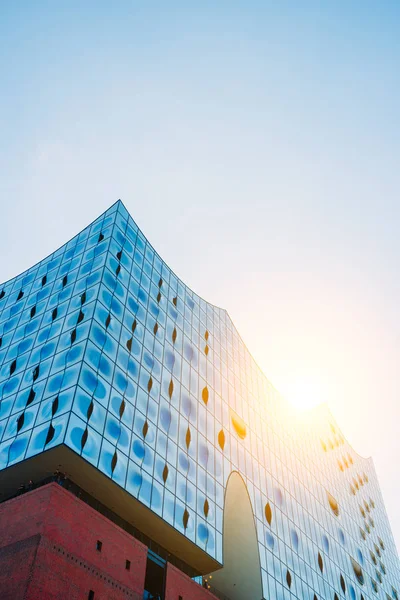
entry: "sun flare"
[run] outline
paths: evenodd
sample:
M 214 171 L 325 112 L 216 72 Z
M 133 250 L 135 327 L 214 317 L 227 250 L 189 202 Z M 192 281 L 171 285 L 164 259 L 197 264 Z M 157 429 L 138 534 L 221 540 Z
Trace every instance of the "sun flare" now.
M 281 387 L 283 395 L 294 408 L 299 411 L 306 411 L 311 409 L 323 402 L 320 386 L 315 382 L 304 379 L 300 379 L 288 382 Z

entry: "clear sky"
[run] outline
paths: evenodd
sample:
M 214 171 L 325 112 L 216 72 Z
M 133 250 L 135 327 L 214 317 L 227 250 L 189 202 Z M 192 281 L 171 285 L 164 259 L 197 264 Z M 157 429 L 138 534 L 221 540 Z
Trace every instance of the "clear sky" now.
M 400 193 L 400 3 L 396 0 L 283 1 L 150 1 L 30 1 L 0 2 L 0 282 L 15 275 L 63 244 L 120 197 L 162 257 L 186 283 L 206 299 L 228 310 L 250 350 L 273 384 L 290 398 L 327 401 L 350 442 L 361 455 L 373 455 L 398 547 L 400 543 L 399 479 L 400 363 Z

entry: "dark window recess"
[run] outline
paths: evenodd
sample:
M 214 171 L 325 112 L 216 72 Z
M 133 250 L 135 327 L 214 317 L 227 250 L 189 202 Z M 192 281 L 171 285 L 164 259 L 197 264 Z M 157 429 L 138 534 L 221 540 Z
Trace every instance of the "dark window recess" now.
M 45 442 L 45 446 L 53 439 L 55 432 L 55 430 L 52 424 L 50 423 Z
M 122 399 L 121 404 L 119 410 L 119 415 L 121 419 L 124 413 L 126 404 L 124 399 Z
M 95 592 L 92 590 L 90 590 L 88 596 L 88 600 L 94 600 L 95 596 Z
M 102 550 L 102 542 L 99 540 L 97 540 L 96 549 L 97 551 L 101 552 Z
M 10 366 L 10 376 L 15 372 L 17 364 L 16 359 L 14 359 Z
M 318 553 L 318 565 L 321 572 L 322 573 L 324 568 L 323 561 L 322 557 L 320 553 Z
M 2 337 L 0 337 L 0 349 L 2 345 Z
M 52 314 L 52 321 L 54 321 L 57 317 L 58 311 L 57 307 L 53 309 Z
M 76 329 L 74 329 L 71 333 L 71 344 L 73 344 L 76 340 Z
M 131 566 L 131 562 L 128 560 L 126 560 L 125 567 L 125 569 L 129 571 Z
M 52 416 L 54 417 L 58 409 L 59 404 L 59 400 L 58 395 L 54 400 L 52 404 Z
M 163 475 L 162 473 L 164 483 L 165 483 L 168 477 L 169 472 L 168 467 L 169 466 L 165 465 L 163 471 Z
M 21 413 L 17 420 L 17 433 L 21 430 L 24 424 L 24 413 Z
M 46 285 L 47 279 L 47 275 L 44 275 L 42 279 L 42 287 Z
M 116 270 L 116 275 L 118 276 L 121 270 L 121 266 L 119 264 Z
M 83 305 L 86 301 L 86 290 L 81 296 L 81 304 Z
M 18 295 L 17 300 L 17 301 L 21 300 L 24 294 L 24 293 L 21 289 Z
M 117 451 L 115 451 L 111 461 L 111 469 L 112 473 L 113 473 L 116 467 L 118 460 L 118 458 Z
M 3 289 L 0 293 L 0 301 L 5 295 L 5 290 Z
M 289 588 L 291 588 L 292 578 L 290 573 L 288 569 L 287 571 L 286 576 L 286 581 Z
M 111 320 L 111 316 L 109 313 L 106 319 L 105 324 L 106 328 L 108 328 L 110 324 Z
M 104 235 L 101 231 L 98 238 L 98 243 L 100 242 L 104 239 Z
M 36 305 L 34 305 L 31 309 L 30 314 L 30 318 L 33 318 L 35 316 L 36 312 Z
M 89 421 L 91 417 L 94 409 L 94 404 L 92 399 L 88 407 L 87 412 L 87 418 Z
M 187 528 L 188 524 L 190 515 L 186 507 L 182 517 L 182 523 L 184 527 L 185 531 Z
M 68 276 L 66 274 L 63 278 L 62 283 L 62 287 L 64 288 L 67 284 L 68 280 Z
M 117 254 L 117 256 L 116 254 L 118 260 L 120 261 L 122 257 L 122 250 L 120 250 Z
M 82 310 L 80 310 L 77 321 L 77 325 L 78 324 L 82 322 L 84 318 L 84 314 Z
M 35 382 L 39 376 L 40 369 L 38 364 L 33 371 L 33 382 Z
M 178 600 L 183 600 L 183 598 L 180 594 L 178 597 Z
M 26 406 L 30 405 L 33 401 L 36 395 L 36 393 L 33 388 L 31 388 L 27 401 Z
M 81 442 L 81 449 L 83 450 L 87 441 L 88 437 L 88 431 L 87 426 L 86 428 L 82 435 Z

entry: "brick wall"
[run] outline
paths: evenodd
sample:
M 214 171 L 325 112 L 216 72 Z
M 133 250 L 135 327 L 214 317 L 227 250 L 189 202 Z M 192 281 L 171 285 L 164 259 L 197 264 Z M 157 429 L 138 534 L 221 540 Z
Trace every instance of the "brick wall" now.
M 39 534 L 6 546 L 0 547 L 0 598 L 3 600 L 24 600 L 26 591 L 30 580 L 37 551 L 41 537 Z
M 172 565 L 169 562 L 167 566 L 166 585 L 165 600 L 217 600 L 216 596 L 215 596 Z
M 56 600 L 63 598 L 70 600 L 84 600 L 89 598 L 89 591 L 94 590 L 94 600 L 105 600 L 142 599 L 146 566 L 147 547 L 57 484 L 53 483 L 13 499 L 0 505 L 0 600 Z M 97 541 L 102 542 L 101 553 L 97 549 Z M 126 560 L 130 560 L 130 569 L 126 570 Z

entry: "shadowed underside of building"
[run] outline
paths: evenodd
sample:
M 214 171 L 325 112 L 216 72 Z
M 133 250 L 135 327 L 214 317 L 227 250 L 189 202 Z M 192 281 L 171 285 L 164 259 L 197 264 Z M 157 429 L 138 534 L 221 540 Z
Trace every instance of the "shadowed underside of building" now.
M 378 598 L 397 600 L 400 587 L 398 557 L 372 461 L 357 456 L 324 406 L 298 418 L 255 364 L 226 311 L 204 301 L 179 280 L 150 245 L 119 200 L 80 234 L 35 266 L 0 287 L 0 597 L 7 599 L 85 598 L 89 600 L 129 598 L 180 600 L 204 600 L 217 597 L 223 600 Z

